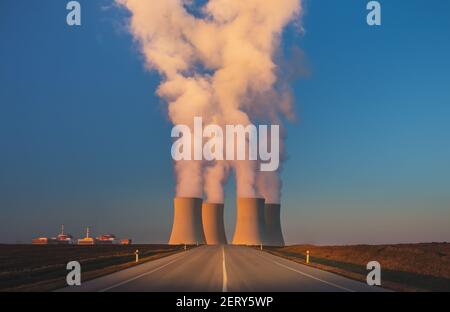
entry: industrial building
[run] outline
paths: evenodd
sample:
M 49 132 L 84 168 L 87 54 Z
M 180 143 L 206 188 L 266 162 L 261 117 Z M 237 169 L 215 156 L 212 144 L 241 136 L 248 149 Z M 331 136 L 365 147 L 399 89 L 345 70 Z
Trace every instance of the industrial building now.
M 35 245 L 43 245 L 56 244 L 56 242 L 53 242 L 51 238 L 45 237 L 39 237 L 37 238 L 33 238 L 32 240 L 32 244 Z
M 233 244 L 238 245 L 260 245 L 265 243 L 265 232 L 264 209 L 265 200 L 262 198 L 237 198 L 237 215 L 236 226 L 233 239 Z
M 73 244 L 74 242 L 73 238 L 70 234 L 66 234 L 64 231 L 64 224 L 61 225 L 61 230 L 60 235 L 59 233 L 55 239 L 58 245 L 59 244 Z
M 169 242 L 170 245 L 186 244 L 206 244 L 210 245 L 227 244 L 227 241 L 224 224 L 224 204 L 216 203 L 203 203 L 201 198 L 174 198 L 174 218 L 172 230 Z M 285 246 L 281 225 L 280 216 L 280 204 L 266 203 L 264 198 L 237 198 L 237 216 L 235 229 L 232 244 L 239 245 L 253 245 Z
M 281 227 L 280 214 L 280 204 L 274 204 L 266 203 L 264 209 L 265 236 L 264 244 L 270 246 L 284 246 L 285 244 Z
M 74 242 L 73 237 L 69 234 L 65 234 L 64 231 L 64 224 L 62 224 L 61 227 L 61 232 L 55 237 L 50 238 L 48 237 L 40 237 L 32 239 L 32 244 L 37 245 L 50 245 L 48 244 L 54 245 L 58 244 L 62 245 L 69 244 L 73 244 Z
M 90 230 L 89 226 L 86 230 L 86 236 L 75 241 L 72 235 L 64 233 L 64 223 L 61 227 L 61 232 L 55 237 L 50 238 L 48 237 L 38 237 L 32 239 L 32 245 L 67 245 L 71 244 L 84 245 L 109 245 L 113 244 L 128 245 L 132 245 L 132 240 L 128 238 L 118 240 L 114 234 L 106 234 L 100 235 L 95 238 L 90 236 Z
M 171 235 L 169 241 L 169 245 L 188 244 L 205 244 L 206 242 L 203 228 L 202 217 L 202 198 L 186 198 L 180 197 L 174 199 L 174 220 Z
M 206 244 L 210 245 L 214 245 L 227 244 L 227 241 L 224 224 L 224 204 L 203 203 L 202 208 L 202 218 L 203 228 L 205 236 Z
M 84 238 L 78 239 L 77 245 L 95 245 L 96 243 L 96 242 L 95 238 L 91 237 L 90 236 L 90 230 L 88 226 L 86 229 L 86 236 Z
M 98 236 L 96 239 L 96 243 L 99 244 L 109 245 L 113 244 L 117 244 L 118 242 L 116 239 L 115 235 L 111 234 L 105 234 Z

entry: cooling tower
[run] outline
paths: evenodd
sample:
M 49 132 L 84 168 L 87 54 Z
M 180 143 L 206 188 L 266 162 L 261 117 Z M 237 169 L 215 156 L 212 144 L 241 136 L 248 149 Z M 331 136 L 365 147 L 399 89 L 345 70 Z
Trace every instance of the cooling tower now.
M 224 204 L 203 203 L 202 208 L 202 213 L 203 227 L 205 235 L 206 242 L 208 245 L 212 245 L 227 244 L 227 240 L 225 232 L 224 223 Z
M 174 198 L 174 218 L 172 230 L 169 242 L 169 245 L 188 244 L 205 244 L 205 238 L 202 223 L 202 199 L 198 198 L 180 198 Z
M 264 244 L 270 246 L 284 246 L 284 240 L 281 227 L 280 214 L 280 204 L 265 204 L 264 212 L 265 228 L 265 239 Z
M 264 221 L 264 199 L 260 198 L 237 198 L 237 221 L 233 240 L 233 244 L 238 245 L 259 245 L 264 243 L 264 236 L 265 232 Z

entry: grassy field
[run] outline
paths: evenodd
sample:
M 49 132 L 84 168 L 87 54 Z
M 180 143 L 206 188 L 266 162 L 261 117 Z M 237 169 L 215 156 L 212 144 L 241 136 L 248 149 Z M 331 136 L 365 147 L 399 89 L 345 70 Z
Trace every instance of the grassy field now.
M 65 287 L 67 273 L 66 264 L 71 261 L 79 261 L 82 268 L 82 277 L 83 281 L 91 279 L 136 265 L 135 260 L 135 250 L 139 249 L 140 263 L 163 257 L 183 250 L 185 247 L 162 245 L 103 245 L 85 246 L 69 245 L 65 246 L 51 245 L 0 245 L 0 291 L 47 291 Z
M 310 250 L 310 265 L 322 269 L 365 282 L 367 273 L 366 266 L 368 262 L 373 260 L 378 261 L 381 265 L 382 286 L 391 289 L 401 291 L 450 291 L 450 243 L 426 243 L 420 244 L 376 245 L 330 246 L 297 245 L 280 248 L 270 247 L 265 250 L 272 253 L 304 264 L 306 251 Z

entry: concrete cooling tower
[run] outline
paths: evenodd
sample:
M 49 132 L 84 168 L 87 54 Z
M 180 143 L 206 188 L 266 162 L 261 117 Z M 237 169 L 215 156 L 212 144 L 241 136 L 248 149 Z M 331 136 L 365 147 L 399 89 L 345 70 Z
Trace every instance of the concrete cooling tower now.
M 280 204 L 265 204 L 264 214 L 265 224 L 265 245 L 272 246 L 283 246 L 285 245 L 281 227 L 280 214 Z
M 257 245 L 264 244 L 265 227 L 264 220 L 264 199 L 260 198 L 237 198 L 237 221 L 233 240 L 233 244 L 238 245 Z
M 214 245 L 227 244 L 227 240 L 225 232 L 224 221 L 224 204 L 203 203 L 202 208 L 202 213 L 203 227 L 205 235 L 206 243 L 209 245 Z
M 202 199 L 198 198 L 180 198 L 174 198 L 174 218 L 172 230 L 169 242 L 169 245 L 188 244 L 205 244 L 205 239 L 202 222 Z

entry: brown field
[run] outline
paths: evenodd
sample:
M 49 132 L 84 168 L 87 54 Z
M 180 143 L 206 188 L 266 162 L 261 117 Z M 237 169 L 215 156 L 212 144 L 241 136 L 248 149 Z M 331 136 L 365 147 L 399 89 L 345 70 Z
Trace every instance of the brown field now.
M 67 273 L 66 264 L 71 261 L 79 261 L 82 267 L 84 281 L 117 271 L 135 265 L 135 250 L 139 249 L 140 263 L 163 257 L 184 250 L 182 246 L 154 245 L 96 245 L 92 246 L 62 245 L 0 245 L 0 291 L 49 291 L 64 287 Z
M 365 282 L 367 273 L 366 266 L 369 261 L 378 261 L 381 265 L 382 286 L 399 291 L 450 291 L 450 243 L 425 243 L 419 244 L 377 245 L 331 246 L 321 246 L 303 245 L 287 246 L 282 248 L 270 247 L 265 250 L 304 264 L 306 251 L 310 250 L 310 265 L 351 278 Z
M 365 281 L 367 272 L 366 265 L 369 261 L 375 260 L 381 263 L 382 271 L 382 286 L 390 289 L 402 291 L 450 291 L 450 243 L 426 243 L 424 244 L 331 246 L 294 245 L 281 248 L 273 247 L 265 247 L 266 251 L 301 263 L 305 262 L 306 249 L 310 251 L 310 265 L 318 268 L 336 273 L 356 280 Z M 136 265 L 134 261 L 136 248 L 140 250 L 140 263 L 163 257 L 183 250 L 183 247 L 163 245 L 134 245 L 124 246 L 116 245 L 108 246 L 104 245 L 90 246 L 68 246 L 46 245 L 42 246 L 26 245 L 0 245 L 0 291 L 49 291 L 64 287 L 67 272 L 66 265 L 69 261 L 75 260 L 81 262 L 84 281 L 91 279 Z

